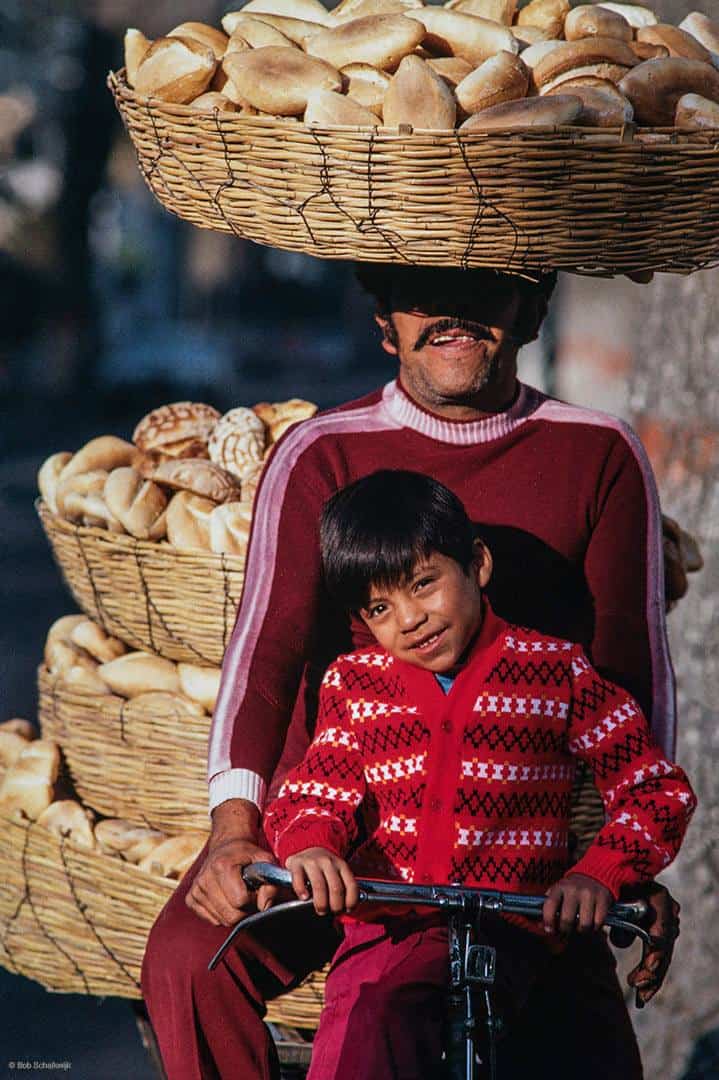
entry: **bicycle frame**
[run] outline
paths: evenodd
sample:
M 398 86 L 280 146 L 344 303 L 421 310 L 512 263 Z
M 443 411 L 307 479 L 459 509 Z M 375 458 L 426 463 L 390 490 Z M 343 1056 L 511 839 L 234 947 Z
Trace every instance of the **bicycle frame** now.
M 484 996 L 488 1036 L 490 1080 L 496 1079 L 495 1041 L 498 1030 L 498 1019 L 494 1016 L 490 990 L 494 981 L 496 954 L 491 946 L 474 944 L 475 936 L 484 914 L 512 914 L 538 920 L 541 916 L 545 898 L 455 885 L 418 885 L 399 882 L 357 879 L 360 903 L 372 903 L 425 906 L 445 910 L 448 915 L 450 984 L 450 1025 L 447 1052 L 447 1080 L 476 1080 L 476 1022 L 473 995 L 480 988 Z M 643 900 L 626 903 L 614 903 L 605 920 L 605 926 L 620 929 L 642 940 L 645 946 L 651 942 L 648 932 L 638 924 L 647 916 L 648 906 Z M 313 900 L 290 901 L 247 917 L 234 926 L 208 965 L 208 970 L 214 969 L 240 933 L 287 911 L 313 908 Z M 291 889 L 292 873 L 274 864 L 259 862 L 244 868 L 243 879 L 252 890 L 265 884 Z

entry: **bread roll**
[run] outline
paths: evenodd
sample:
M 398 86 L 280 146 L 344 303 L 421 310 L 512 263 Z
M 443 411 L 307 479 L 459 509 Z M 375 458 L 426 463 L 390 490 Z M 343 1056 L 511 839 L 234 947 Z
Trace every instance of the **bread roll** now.
M 178 663 L 178 673 L 180 684 L 183 694 L 200 705 L 211 715 L 214 711 L 220 684 L 221 668 L 217 667 L 208 667 L 185 663 Z
M 134 446 L 122 439 L 109 435 L 105 435 L 93 439 L 76 452 L 65 466 L 58 478 L 58 483 L 70 477 L 97 470 L 103 470 L 108 472 L 116 468 L 132 464 L 133 459 L 136 452 Z
M 455 97 L 465 113 L 469 115 L 506 101 L 522 99 L 526 96 L 529 84 L 529 71 L 519 57 L 502 51 L 485 61 L 456 86 Z
M 308 54 L 322 59 L 338 68 L 354 63 L 368 64 L 381 70 L 395 71 L 403 57 L 409 55 L 424 37 L 424 31 L 416 21 L 401 14 L 366 16 L 338 26 L 326 29 L 312 38 L 307 47 Z
M 210 516 L 210 540 L 211 550 L 217 553 L 223 553 L 242 557 L 246 554 L 251 522 L 251 506 L 245 501 L 239 502 L 229 502 L 215 508 Z
M 559 95 L 547 97 L 527 99 L 502 103 L 469 117 L 458 130 L 467 132 L 503 129 L 515 129 L 576 124 L 582 108 L 582 102 L 578 97 L 570 95 Z
M 595 85 L 570 80 L 569 82 L 560 86 L 558 92 L 578 97 L 582 103 L 582 109 L 577 122 L 580 126 L 599 127 L 620 127 L 633 120 L 633 109 L 630 102 L 619 92 L 614 84 L 607 80 L 598 80 Z
M 329 25 L 330 21 L 330 14 L 325 6 L 318 0 L 249 0 L 239 12 L 231 12 L 222 17 L 222 26 L 230 35 L 233 31 L 234 23 L 238 15 L 253 14 L 274 14 Z
M 304 113 L 309 93 L 316 88 L 340 90 L 342 86 L 342 77 L 336 69 L 322 59 L 307 55 L 297 48 L 267 46 L 245 52 L 228 55 L 222 64 L 234 87 L 242 98 L 261 111 L 280 116 L 299 116 Z M 312 39 L 312 46 L 320 35 Z
M 59 800 L 50 804 L 37 818 L 37 824 L 46 828 L 62 839 L 67 839 L 78 847 L 94 850 L 96 846 L 93 828 L 93 814 L 74 800 Z
M 330 20 L 329 25 L 333 26 L 351 21 L 358 18 L 377 15 L 396 14 L 403 14 L 408 10 L 423 6 L 421 0 L 342 0 L 330 13 Z
M 73 456 L 71 452 L 59 452 L 48 457 L 38 471 L 37 480 L 40 493 L 46 505 L 54 515 L 58 513 L 55 495 L 60 474 Z
M 44 649 L 44 663 L 50 673 L 56 675 L 60 675 L 73 666 L 78 665 L 92 671 L 96 670 L 97 662 L 80 648 L 68 641 L 61 640 L 57 638 L 47 638 Z
M 205 712 L 200 704 L 181 693 L 166 691 L 148 691 L 132 697 L 125 714 L 129 718 L 137 710 L 146 713 L 152 713 L 155 717 L 179 720 L 194 717 L 204 716 Z
M 378 119 L 376 115 L 349 97 L 333 91 L 318 89 L 311 92 L 308 97 L 308 102 L 304 117 L 304 121 L 306 125 L 327 127 L 336 126 L 378 127 Z
M 98 673 L 97 666 L 90 668 L 83 664 L 75 663 L 63 669 L 59 676 L 66 687 L 78 692 L 98 696 L 107 695 L 111 693 L 110 689 Z
M 432 51 L 442 54 L 461 57 L 476 66 L 500 50 L 517 54 L 519 50 L 519 43 L 507 27 L 479 17 L 458 12 L 427 7 L 408 12 L 408 17 L 421 22 L 426 31 L 422 43 Z
M 51 741 L 39 739 L 27 744 L 12 766 L 8 768 L 0 785 L 0 808 L 3 812 L 14 814 L 20 813 L 31 820 L 35 820 L 52 801 L 60 764 L 60 754 L 57 745 Z
M 206 92 L 190 103 L 190 107 L 198 111 L 212 113 L 216 110 L 220 112 L 228 112 L 235 113 L 239 110 L 237 104 L 221 93 L 217 92 Z
M 102 496 L 108 475 L 105 470 L 97 469 L 78 475 L 73 475 L 61 478 L 58 483 L 55 495 L 59 516 L 68 521 L 75 523 L 82 523 L 85 516 L 96 518 L 97 506 L 86 499 L 90 495 Z
M 18 733 L 13 731 L 5 730 L 0 730 L 0 769 L 7 769 L 13 765 L 28 745 L 28 740 Z
M 94 830 L 96 842 L 103 853 L 110 855 L 120 855 L 129 862 L 138 862 L 146 856 L 166 838 L 166 834 L 158 830 L 143 826 L 139 826 L 124 819 L 107 819 L 97 823 Z
M 211 461 L 239 479 L 242 484 L 261 469 L 267 440 L 265 425 L 252 409 L 238 406 L 224 415 L 218 422 L 209 442 L 208 447 Z
M 472 65 L 460 58 L 456 57 L 440 57 L 427 59 L 427 63 L 436 72 L 451 89 L 455 89 L 457 85 L 473 71 Z
M 240 486 L 232 474 L 211 460 L 189 459 L 168 459 L 149 467 L 145 474 L 148 480 L 161 484 L 175 491 L 187 491 L 218 503 L 240 498 Z
M 112 514 L 120 521 L 127 532 L 138 539 L 157 541 L 165 536 L 165 513 L 168 501 L 167 497 L 161 488 L 155 483 L 142 477 L 139 471 L 134 468 L 127 467 L 113 470 L 107 478 L 104 487 L 104 498 Z
M 630 45 L 638 60 L 642 61 L 656 58 L 669 56 L 669 50 L 664 46 L 633 40 Z
M 571 41 L 594 35 L 617 38 L 626 42 L 631 42 L 633 38 L 633 29 L 622 15 L 595 4 L 583 4 L 574 8 L 567 13 L 564 24 L 564 33 L 566 40 Z
M 188 103 L 207 89 L 217 67 L 217 62 L 213 50 L 203 43 L 191 37 L 163 37 L 154 41 L 139 65 L 135 81 L 135 90 L 139 94 L 170 103 Z
M 85 621 L 87 617 L 83 614 L 73 614 L 64 616 L 59 618 L 52 623 L 46 635 L 46 643 L 57 640 L 71 642 L 71 635 L 76 626 Z
M 415 56 L 407 56 L 402 60 L 386 94 L 383 108 L 384 124 L 389 127 L 407 124 L 419 129 L 442 130 L 453 130 L 456 118 L 456 106 L 454 98 L 445 81 L 423 60 Z
M 390 76 L 385 72 L 366 64 L 350 64 L 341 69 L 341 73 L 346 80 L 347 96 L 370 111 L 381 120 L 384 97 L 390 83 Z
M 551 37 L 555 38 L 562 35 L 565 19 L 570 9 L 569 0 L 531 0 L 528 4 L 519 11 L 517 22 L 520 26 L 526 25 L 538 27 L 550 33 Z
M 180 549 L 204 551 L 210 551 L 210 516 L 217 504 L 209 500 L 187 492 L 178 492 L 170 501 L 167 511 L 167 538 L 170 544 Z
M 309 40 L 323 28 L 322 24 L 315 22 L 309 22 L 305 20 L 267 13 L 257 13 L 253 18 L 266 23 L 279 31 L 289 40 L 300 47 L 305 49 Z
M 602 1 L 597 5 L 622 15 L 627 20 L 632 27 L 638 28 L 649 25 L 655 24 L 659 21 L 652 10 L 642 5 L 633 5 L 622 3 L 606 2 Z
M 205 23 L 188 21 L 182 23 L 171 30 L 167 36 L 172 37 L 190 38 L 199 42 L 211 50 L 217 60 L 221 59 L 225 52 L 229 39 L 227 34 Z
M 177 877 L 180 868 L 184 869 L 198 857 L 207 840 L 207 835 L 198 833 L 187 833 L 183 835 L 168 838 L 152 850 L 138 865 L 141 870 L 168 878 Z
M 567 71 L 590 65 L 601 63 L 618 65 L 630 68 L 637 64 L 637 59 L 628 44 L 615 38 L 594 36 L 577 41 L 561 43 L 535 64 L 533 71 L 533 80 L 539 88 L 555 79 Z
M 674 122 L 676 127 L 692 130 L 702 130 L 706 129 L 719 131 L 719 103 L 715 102 L 696 94 L 686 94 L 679 98 L 677 103 Z
M 83 525 L 105 529 L 110 532 L 121 534 L 125 533 L 125 529 L 110 511 L 104 499 L 104 486 L 103 491 L 89 492 L 82 500 L 83 512 L 81 521 Z
M 270 445 L 276 442 L 290 426 L 313 416 L 317 413 L 318 409 L 317 405 L 303 399 L 294 398 L 274 403 L 261 402 L 252 407 L 252 411 L 261 419 L 267 430 L 267 438 Z M 386 75 L 388 87 L 391 79 Z
M 149 413 L 138 422 L 133 433 L 133 442 L 141 451 L 164 450 L 165 446 L 175 444 L 180 440 L 189 439 L 200 440 L 206 443 L 220 415 L 216 409 L 204 403 L 184 401 L 161 406 Z M 133 462 L 122 462 L 127 465 Z
M 124 52 L 126 79 L 129 86 L 134 88 L 138 69 L 152 42 L 137 29 L 131 28 L 126 31 L 124 38 Z
M 695 11 L 686 16 L 679 25 L 679 29 L 691 35 L 712 53 L 719 54 L 719 22 L 712 20 L 705 15 Z
M 700 60 L 711 64 L 711 52 L 694 37 L 690 34 L 672 25 L 666 24 L 657 24 L 636 29 L 636 38 L 638 42 L 662 46 L 668 49 L 669 56 Z
M 518 6 L 518 0 L 449 0 L 449 2 L 443 5 L 448 10 L 453 10 L 477 16 L 509 26 L 514 22 Z
M 180 685 L 176 666 L 174 662 L 147 652 L 135 651 L 126 654 L 116 659 L 100 665 L 97 672 L 113 692 L 123 697 L 132 698 L 139 694 L 154 690 L 169 691 L 175 693 L 180 692 Z
M 618 84 L 630 69 L 624 66 L 605 63 L 588 65 L 572 69 L 543 84 L 539 91 L 540 95 L 560 93 L 568 93 L 571 92 L 562 88 L 569 84 L 596 84 L 596 82 Z
M 550 40 L 554 40 L 550 32 L 547 30 L 531 26 L 520 26 L 514 25 L 512 29 L 513 36 L 518 40 L 521 54 L 529 46 Z
M 637 123 L 649 126 L 673 126 L 677 103 L 684 94 L 696 94 L 719 103 L 719 72 L 710 64 L 682 57 L 670 57 L 645 61 L 626 74 L 619 84 L 619 90 L 631 101 Z
M 296 44 L 277 28 L 269 23 L 248 15 L 243 15 L 237 20 L 236 27 L 228 43 L 227 56 L 236 50 L 233 44 L 239 37 L 241 44 L 240 51 L 244 51 L 248 44 L 252 49 L 270 46 L 296 48 Z
M 15 734 L 20 736 L 27 741 L 32 741 L 38 737 L 36 727 L 29 721 L 22 718 L 12 718 L 6 721 L 0 722 L 0 732 L 6 732 Z
M 126 646 L 121 641 L 108 635 L 104 629 L 91 619 L 85 618 L 74 626 L 70 634 L 70 639 L 73 644 L 83 649 L 98 662 L 108 662 L 124 654 L 127 650 Z

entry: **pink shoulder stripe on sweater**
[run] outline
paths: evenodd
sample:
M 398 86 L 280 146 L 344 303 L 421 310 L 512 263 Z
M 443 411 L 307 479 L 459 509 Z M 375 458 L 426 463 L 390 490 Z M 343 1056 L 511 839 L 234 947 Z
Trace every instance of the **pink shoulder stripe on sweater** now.
M 208 777 L 210 781 L 217 774 L 231 769 L 230 750 L 234 718 L 244 699 L 253 658 L 267 611 L 274 577 L 281 515 L 286 491 L 299 458 L 316 441 L 326 436 L 344 435 L 355 432 L 369 433 L 398 428 L 400 424 L 386 410 L 384 400 L 380 399 L 375 404 L 357 409 L 335 412 L 307 421 L 288 434 L 279 446 L 259 488 L 251 539 L 252 558 L 248 561 L 242 599 L 243 618 L 238 622 L 225 655 L 221 688 L 213 718 L 209 746 Z
M 621 420 L 608 414 L 570 405 L 556 400 L 547 399 L 539 407 L 531 419 L 538 421 L 585 424 L 609 428 L 620 434 L 629 447 L 641 471 L 646 494 L 648 513 L 647 531 L 648 541 L 647 580 L 647 619 L 652 665 L 653 705 L 652 728 L 668 756 L 673 759 L 675 750 L 676 724 L 673 670 L 670 659 L 666 627 L 665 610 L 664 571 L 660 504 L 653 471 L 645 450 L 636 433 Z

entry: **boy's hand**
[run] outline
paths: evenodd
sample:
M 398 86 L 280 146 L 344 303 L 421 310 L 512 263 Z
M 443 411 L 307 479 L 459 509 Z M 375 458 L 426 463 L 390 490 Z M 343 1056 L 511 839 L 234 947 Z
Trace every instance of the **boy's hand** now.
M 566 936 L 575 929 L 582 933 L 600 929 L 614 900 L 610 890 L 592 877 L 578 873 L 570 874 L 554 884 L 548 891 L 543 910 L 544 929 L 548 933 L 559 931 Z
M 286 868 L 292 872 L 292 887 L 299 898 L 305 900 L 309 898 L 307 886 L 309 880 L 315 909 L 318 915 L 323 915 L 330 911 L 336 915 L 351 910 L 358 904 L 359 892 L 355 877 L 346 862 L 328 850 L 320 847 L 315 847 L 300 852 L 286 859 Z

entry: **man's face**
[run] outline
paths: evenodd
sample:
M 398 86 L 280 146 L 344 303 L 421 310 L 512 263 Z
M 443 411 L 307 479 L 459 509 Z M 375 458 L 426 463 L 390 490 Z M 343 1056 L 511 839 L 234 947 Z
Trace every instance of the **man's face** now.
M 487 551 L 480 544 L 477 551 L 477 559 L 467 572 L 454 560 L 437 552 L 415 566 L 411 577 L 395 587 L 387 588 L 372 586 L 367 606 L 360 611 L 360 615 L 378 642 L 397 658 L 433 672 L 446 673 L 452 671 L 461 659 L 482 621 L 481 587 L 488 581 L 491 570 L 491 561 Z
M 520 342 L 515 338 L 521 296 L 516 288 L 506 284 L 492 291 L 460 286 L 428 295 L 406 289 L 392 298 L 390 320 L 377 319 L 384 335 L 383 348 L 399 358 L 401 382 L 414 399 L 430 408 L 443 405 L 473 405 L 484 391 L 511 392 L 516 375 L 516 357 Z

